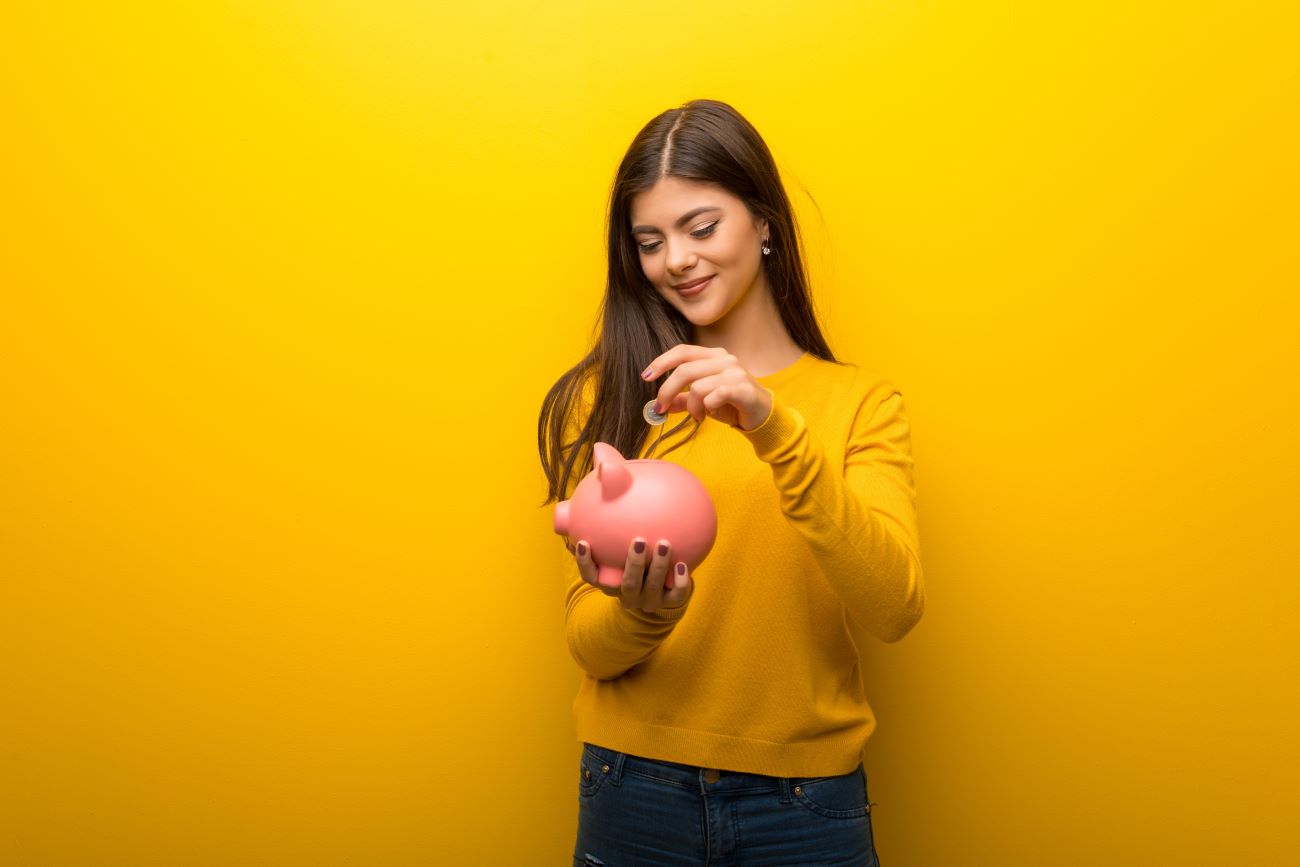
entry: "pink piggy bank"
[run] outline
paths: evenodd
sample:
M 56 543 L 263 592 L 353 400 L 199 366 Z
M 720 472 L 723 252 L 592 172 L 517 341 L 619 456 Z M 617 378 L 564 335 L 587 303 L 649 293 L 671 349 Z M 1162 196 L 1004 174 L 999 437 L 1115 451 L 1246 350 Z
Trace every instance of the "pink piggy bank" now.
M 692 572 L 705 558 L 716 540 L 717 515 L 710 495 L 696 476 L 678 464 L 656 459 L 626 460 L 615 447 L 599 441 L 593 447 L 594 469 L 578 483 L 571 499 L 556 504 L 553 529 L 558 534 L 587 541 L 598 569 L 598 584 L 613 588 L 619 587 L 631 542 L 640 535 L 652 549 L 647 552 L 647 563 L 653 554 L 653 547 L 661 537 L 671 543 L 671 562 L 683 561 Z M 674 588 L 671 567 L 664 588 Z

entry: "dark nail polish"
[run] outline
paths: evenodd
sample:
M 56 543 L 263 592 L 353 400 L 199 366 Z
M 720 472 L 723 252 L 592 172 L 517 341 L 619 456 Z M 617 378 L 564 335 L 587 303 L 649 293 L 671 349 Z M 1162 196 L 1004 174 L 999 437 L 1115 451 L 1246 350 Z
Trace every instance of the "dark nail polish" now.
M 578 542 L 577 549 L 579 556 L 585 556 L 587 552 L 587 545 L 584 540 L 584 542 Z
M 658 554 L 662 556 L 668 554 L 668 544 L 660 543 L 658 547 Z
M 635 553 L 639 554 L 644 553 L 646 547 L 646 543 L 641 540 L 637 540 L 634 544 L 634 549 Z
M 686 572 L 686 564 L 679 562 L 676 567 L 677 575 L 681 576 L 685 576 Z

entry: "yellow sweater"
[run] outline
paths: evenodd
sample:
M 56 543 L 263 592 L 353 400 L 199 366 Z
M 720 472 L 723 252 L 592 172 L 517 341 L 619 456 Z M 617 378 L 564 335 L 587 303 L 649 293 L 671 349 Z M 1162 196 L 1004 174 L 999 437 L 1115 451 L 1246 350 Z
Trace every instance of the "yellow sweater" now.
M 791 366 L 757 380 L 774 394 L 773 412 L 761 426 L 750 432 L 707 418 L 692 441 L 665 455 L 666 437 L 655 456 L 685 466 L 704 483 L 718 510 L 718 537 L 709 555 L 691 575 L 696 587 L 686 606 L 652 612 L 630 609 L 582 581 L 573 557 L 561 547 L 566 590 L 565 627 L 570 654 L 586 673 L 573 704 L 578 739 L 639 756 L 720 769 L 780 776 L 819 776 L 847 773 L 856 767 L 876 721 L 864 695 L 857 651 L 846 617 L 883 641 L 898 641 L 916 624 L 924 608 L 909 427 L 900 391 L 889 381 L 805 354 Z M 665 422 L 669 428 L 688 417 L 676 412 Z

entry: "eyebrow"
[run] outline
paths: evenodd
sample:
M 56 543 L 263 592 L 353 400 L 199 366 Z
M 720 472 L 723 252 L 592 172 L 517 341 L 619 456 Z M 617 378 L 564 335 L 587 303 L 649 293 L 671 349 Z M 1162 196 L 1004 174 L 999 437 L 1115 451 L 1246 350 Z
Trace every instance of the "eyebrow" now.
M 716 206 L 703 206 L 694 209 L 686 213 L 677 220 L 675 224 L 679 228 L 685 225 L 689 220 L 703 212 L 724 210 L 720 207 Z M 652 226 L 644 225 L 632 227 L 631 234 L 658 233 L 659 230 Z

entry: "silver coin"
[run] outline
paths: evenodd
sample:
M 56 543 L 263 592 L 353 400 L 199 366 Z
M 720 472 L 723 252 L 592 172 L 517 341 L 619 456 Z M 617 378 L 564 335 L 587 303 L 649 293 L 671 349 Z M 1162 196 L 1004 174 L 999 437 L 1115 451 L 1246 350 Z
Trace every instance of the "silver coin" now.
M 644 405 L 643 412 L 643 417 L 648 424 L 657 426 L 663 424 L 667 417 L 667 414 L 656 413 L 654 409 L 655 400 L 651 400 Z

